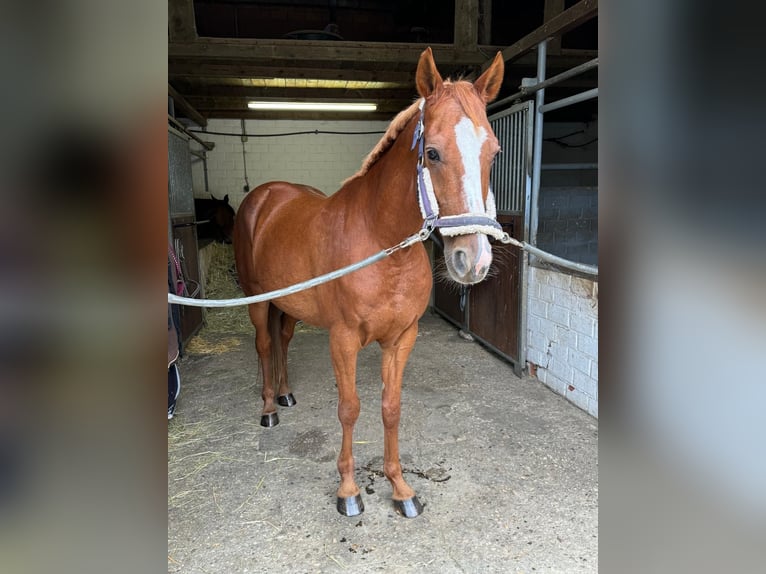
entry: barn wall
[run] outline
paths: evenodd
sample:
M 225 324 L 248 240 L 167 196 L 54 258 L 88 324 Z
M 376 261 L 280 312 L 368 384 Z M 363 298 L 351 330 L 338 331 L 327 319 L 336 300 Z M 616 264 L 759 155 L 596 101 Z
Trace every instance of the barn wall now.
M 530 371 L 543 383 L 592 415 L 598 418 L 598 282 L 547 269 L 530 267 L 529 274 L 527 337 L 527 360 L 530 365 Z
M 328 194 L 334 193 L 340 187 L 340 183 L 359 169 L 364 158 L 383 134 L 354 135 L 310 134 L 280 137 L 250 137 L 245 144 L 248 179 L 251 189 L 262 183 L 274 180 L 283 180 L 311 185 Z M 245 185 L 241 138 L 203 134 L 201 139 L 214 142 L 216 147 L 208 154 L 208 179 L 210 192 L 221 199 L 227 193 L 236 210 L 244 196 L 243 186 Z M 331 121 L 255 120 L 246 120 L 247 133 L 258 134 L 289 133 L 319 130 L 348 132 L 385 131 L 388 125 L 386 121 Z M 241 120 L 213 119 L 208 122 L 208 132 L 241 133 Z M 202 161 L 193 163 L 193 181 L 195 196 L 205 197 Z

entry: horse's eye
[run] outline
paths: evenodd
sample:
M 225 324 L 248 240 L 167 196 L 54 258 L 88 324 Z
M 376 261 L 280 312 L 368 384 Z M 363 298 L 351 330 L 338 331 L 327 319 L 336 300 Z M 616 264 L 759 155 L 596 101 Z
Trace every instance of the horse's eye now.
M 435 149 L 431 148 L 430 147 L 427 151 L 427 156 L 429 160 L 435 162 L 440 160 L 440 157 L 438 153 Z

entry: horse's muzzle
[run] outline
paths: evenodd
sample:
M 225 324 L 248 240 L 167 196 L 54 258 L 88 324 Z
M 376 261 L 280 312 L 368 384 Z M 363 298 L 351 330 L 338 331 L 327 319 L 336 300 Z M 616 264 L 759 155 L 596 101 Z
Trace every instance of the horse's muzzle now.
M 444 238 L 444 255 L 448 272 L 451 278 L 458 283 L 468 285 L 478 283 L 486 277 L 492 262 L 492 251 L 487 237 L 483 234 L 468 235 Z

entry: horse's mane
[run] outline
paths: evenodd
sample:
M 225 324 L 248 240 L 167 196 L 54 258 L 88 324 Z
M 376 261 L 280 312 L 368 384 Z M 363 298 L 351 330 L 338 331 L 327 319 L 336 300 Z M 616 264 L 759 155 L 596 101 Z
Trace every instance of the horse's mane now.
M 358 172 L 347 179 L 341 184 L 344 185 L 350 181 L 366 174 L 369 170 L 391 146 L 409 122 L 419 111 L 418 106 L 420 99 L 419 99 L 402 111 L 392 120 L 383 136 L 378 142 L 371 152 L 367 156 Z
M 392 120 L 383 136 L 372 150 L 366 157 L 359 171 L 344 181 L 342 185 L 366 174 L 369 170 L 384 154 L 393 144 L 409 122 L 419 111 L 418 106 L 421 100 L 419 99 L 402 111 Z M 448 79 L 443 83 L 442 87 L 429 97 L 429 104 L 434 105 L 443 98 L 451 96 L 457 99 L 466 114 L 474 124 L 478 124 L 481 116 L 485 114 L 485 103 L 477 96 L 472 84 L 467 81 L 452 81 Z

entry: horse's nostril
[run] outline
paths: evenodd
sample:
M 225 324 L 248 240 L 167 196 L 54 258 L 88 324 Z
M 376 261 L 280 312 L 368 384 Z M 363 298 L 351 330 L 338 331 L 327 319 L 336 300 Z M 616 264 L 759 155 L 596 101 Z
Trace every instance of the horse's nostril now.
M 458 275 L 464 275 L 468 270 L 468 259 L 465 251 L 459 249 L 454 252 L 452 259 L 455 270 Z

